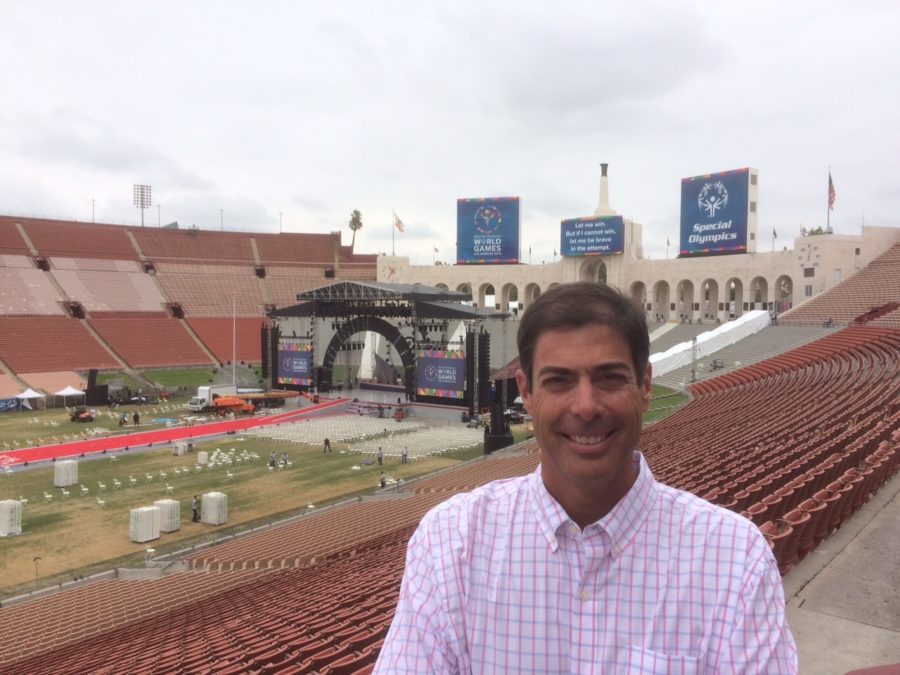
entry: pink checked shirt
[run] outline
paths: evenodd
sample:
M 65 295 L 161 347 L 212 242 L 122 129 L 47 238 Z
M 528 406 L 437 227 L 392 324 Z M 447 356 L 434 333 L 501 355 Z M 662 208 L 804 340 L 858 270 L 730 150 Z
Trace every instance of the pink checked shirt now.
M 544 488 L 539 469 L 527 477 L 493 482 L 470 493 L 457 495 L 428 512 L 410 541 L 398 608 L 374 672 L 383 674 L 470 673 L 629 673 L 653 674 L 708 673 L 796 673 L 796 648 L 785 619 L 783 590 L 776 563 L 761 533 L 749 520 L 687 493 L 656 483 L 641 454 L 634 453 L 641 472 L 628 494 L 603 519 L 581 530 Z

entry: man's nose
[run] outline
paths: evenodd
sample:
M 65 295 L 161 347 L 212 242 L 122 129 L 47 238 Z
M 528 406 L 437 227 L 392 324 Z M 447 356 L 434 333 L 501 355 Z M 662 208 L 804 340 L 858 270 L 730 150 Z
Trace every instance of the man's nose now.
M 572 410 L 573 414 L 586 420 L 590 420 L 600 414 L 602 408 L 597 389 L 588 378 L 579 381 L 573 392 Z

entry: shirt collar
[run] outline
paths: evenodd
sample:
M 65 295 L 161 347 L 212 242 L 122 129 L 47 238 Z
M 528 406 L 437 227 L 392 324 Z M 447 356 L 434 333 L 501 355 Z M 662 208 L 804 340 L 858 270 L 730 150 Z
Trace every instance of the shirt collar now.
M 617 557 L 647 518 L 656 495 L 654 478 L 642 454 L 635 451 L 632 459 L 638 464 L 639 471 L 635 482 L 626 494 L 607 515 L 584 529 L 598 527 L 605 531 L 610 539 L 612 555 Z M 529 486 L 533 498 L 531 503 L 541 532 L 548 542 L 552 551 L 556 551 L 558 547 L 557 534 L 561 526 L 572 523 L 571 519 L 563 508 L 547 491 L 541 476 L 540 464 L 530 477 Z

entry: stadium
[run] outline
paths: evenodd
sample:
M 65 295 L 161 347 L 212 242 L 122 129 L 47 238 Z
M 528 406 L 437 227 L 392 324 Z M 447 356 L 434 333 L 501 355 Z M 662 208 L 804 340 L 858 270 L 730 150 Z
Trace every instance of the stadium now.
M 153 372 L 208 368 L 234 380 L 237 368 L 264 390 L 283 388 L 301 392 L 301 404 L 276 413 L 186 426 L 179 411 L 160 400 L 156 414 L 179 423 L 154 425 L 146 437 L 52 438 L 52 428 L 0 449 L 7 548 L 56 522 L 63 501 L 48 476 L 66 459 L 77 458 L 84 476 L 115 460 L 131 467 L 138 450 L 157 458 L 188 440 L 222 466 L 209 483 L 190 454 L 157 461 L 130 486 L 69 496 L 85 519 L 115 513 L 120 540 L 129 514 L 155 496 L 179 498 L 174 520 L 187 520 L 192 486 L 228 495 L 229 507 L 248 512 L 244 529 L 215 535 L 223 520 L 204 512 L 204 538 L 179 540 L 168 550 L 141 536 L 122 544 L 130 563 L 84 576 L 59 563 L 72 580 L 39 584 L 40 550 L 16 549 L 35 568 L 35 589 L 2 596 L 0 673 L 371 673 L 398 597 L 407 540 L 425 512 L 451 495 L 499 478 L 527 474 L 541 461 L 526 424 L 513 433 L 503 423 L 504 410 L 514 404 L 515 332 L 519 313 L 545 289 L 570 280 L 604 281 L 623 289 L 645 308 L 651 326 L 660 419 L 647 423 L 639 445 L 657 479 L 749 517 L 768 537 L 791 600 L 823 566 L 830 544 L 865 526 L 900 486 L 900 229 L 865 226 L 861 235 L 808 234 L 781 251 L 756 251 L 755 169 L 738 172 L 746 184 L 734 250 L 693 250 L 684 231 L 677 259 L 643 259 L 640 225 L 610 208 L 605 166 L 596 213 L 563 223 L 559 262 L 531 266 L 518 259 L 517 221 L 510 216 L 488 234 L 462 225 L 460 241 L 474 243 L 455 266 L 413 266 L 403 257 L 357 253 L 336 234 L 267 234 L 150 228 L 0 216 L 0 399 L 20 408 L 23 389 L 48 402 L 67 387 L 104 396 L 87 405 L 106 406 L 110 391 L 100 381 L 121 374 L 135 388 L 155 389 Z M 278 522 L 266 521 L 265 495 L 289 494 L 294 483 L 285 482 L 301 461 L 306 471 L 356 468 L 361 480 L 340 485 L 343 496 L 307 491 L 275 510 Z M 458 399 L 422 385 L 416 364 L 426 350 L 448 351 L 458 342 L 470 376 Z M 409 467 L 390 464 L 396 483 L 376 489 L 374 456 L 383 444 L 391 462 L 406 445 L 424 450 Z M 305 341 L 304 382 L 283 368 L 280 355 L 292 339 Z M 478 414 L 489 415 L 493 433 L 477 428 L 475 440 L 444 435 Z M 261 438 L 292 449 L 283 466 L 266 465 Z M 378 306 L 383 322 L 360 321 L 360 295 Z M 863 666 L 891 660 L 883 634 Z M 42 470 L 47 487 L 22 494 L 23 480 Z M 579 241 L 575 230 L 610 231 L 609 240 Z M 323 458 L 321 438 L 336 440 L 340 456 Z M 871 623 L 891 630 L 890 603 Z M 183 478 L 155 477 L 176 461 Z M 723 338 L 708 336 L 722 327 L 740 328 Z M 451 462 L 440 457 L 450 446 L 461 452 Z M 499 199 L 492 207 L 502 216 L 511 203 Z M 331 302 L 331 313 L 304 303 Z M 31 419 L 33 413 L 12 410 L 5 415 Z M 94 543 L 112 535 L 100 526 Z

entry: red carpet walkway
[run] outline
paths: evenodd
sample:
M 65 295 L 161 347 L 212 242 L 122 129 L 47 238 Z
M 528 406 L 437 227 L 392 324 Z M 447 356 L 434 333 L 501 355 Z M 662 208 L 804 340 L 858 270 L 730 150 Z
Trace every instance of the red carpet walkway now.
M 293 421 L 297 418 L 344 404 L 348 399 L 335 399 L 304 408 L 271 415 L 230 420 L 190 426 L 184 426 L 127 434 L 28 448 L 0 453 L 0 466 L 14 466 L 18 464 L 121 450 L 125 448 L 134 448 L 149 445 L 163 444 L 224 434 L 230 432 L 240 432 L 248 429 Z

